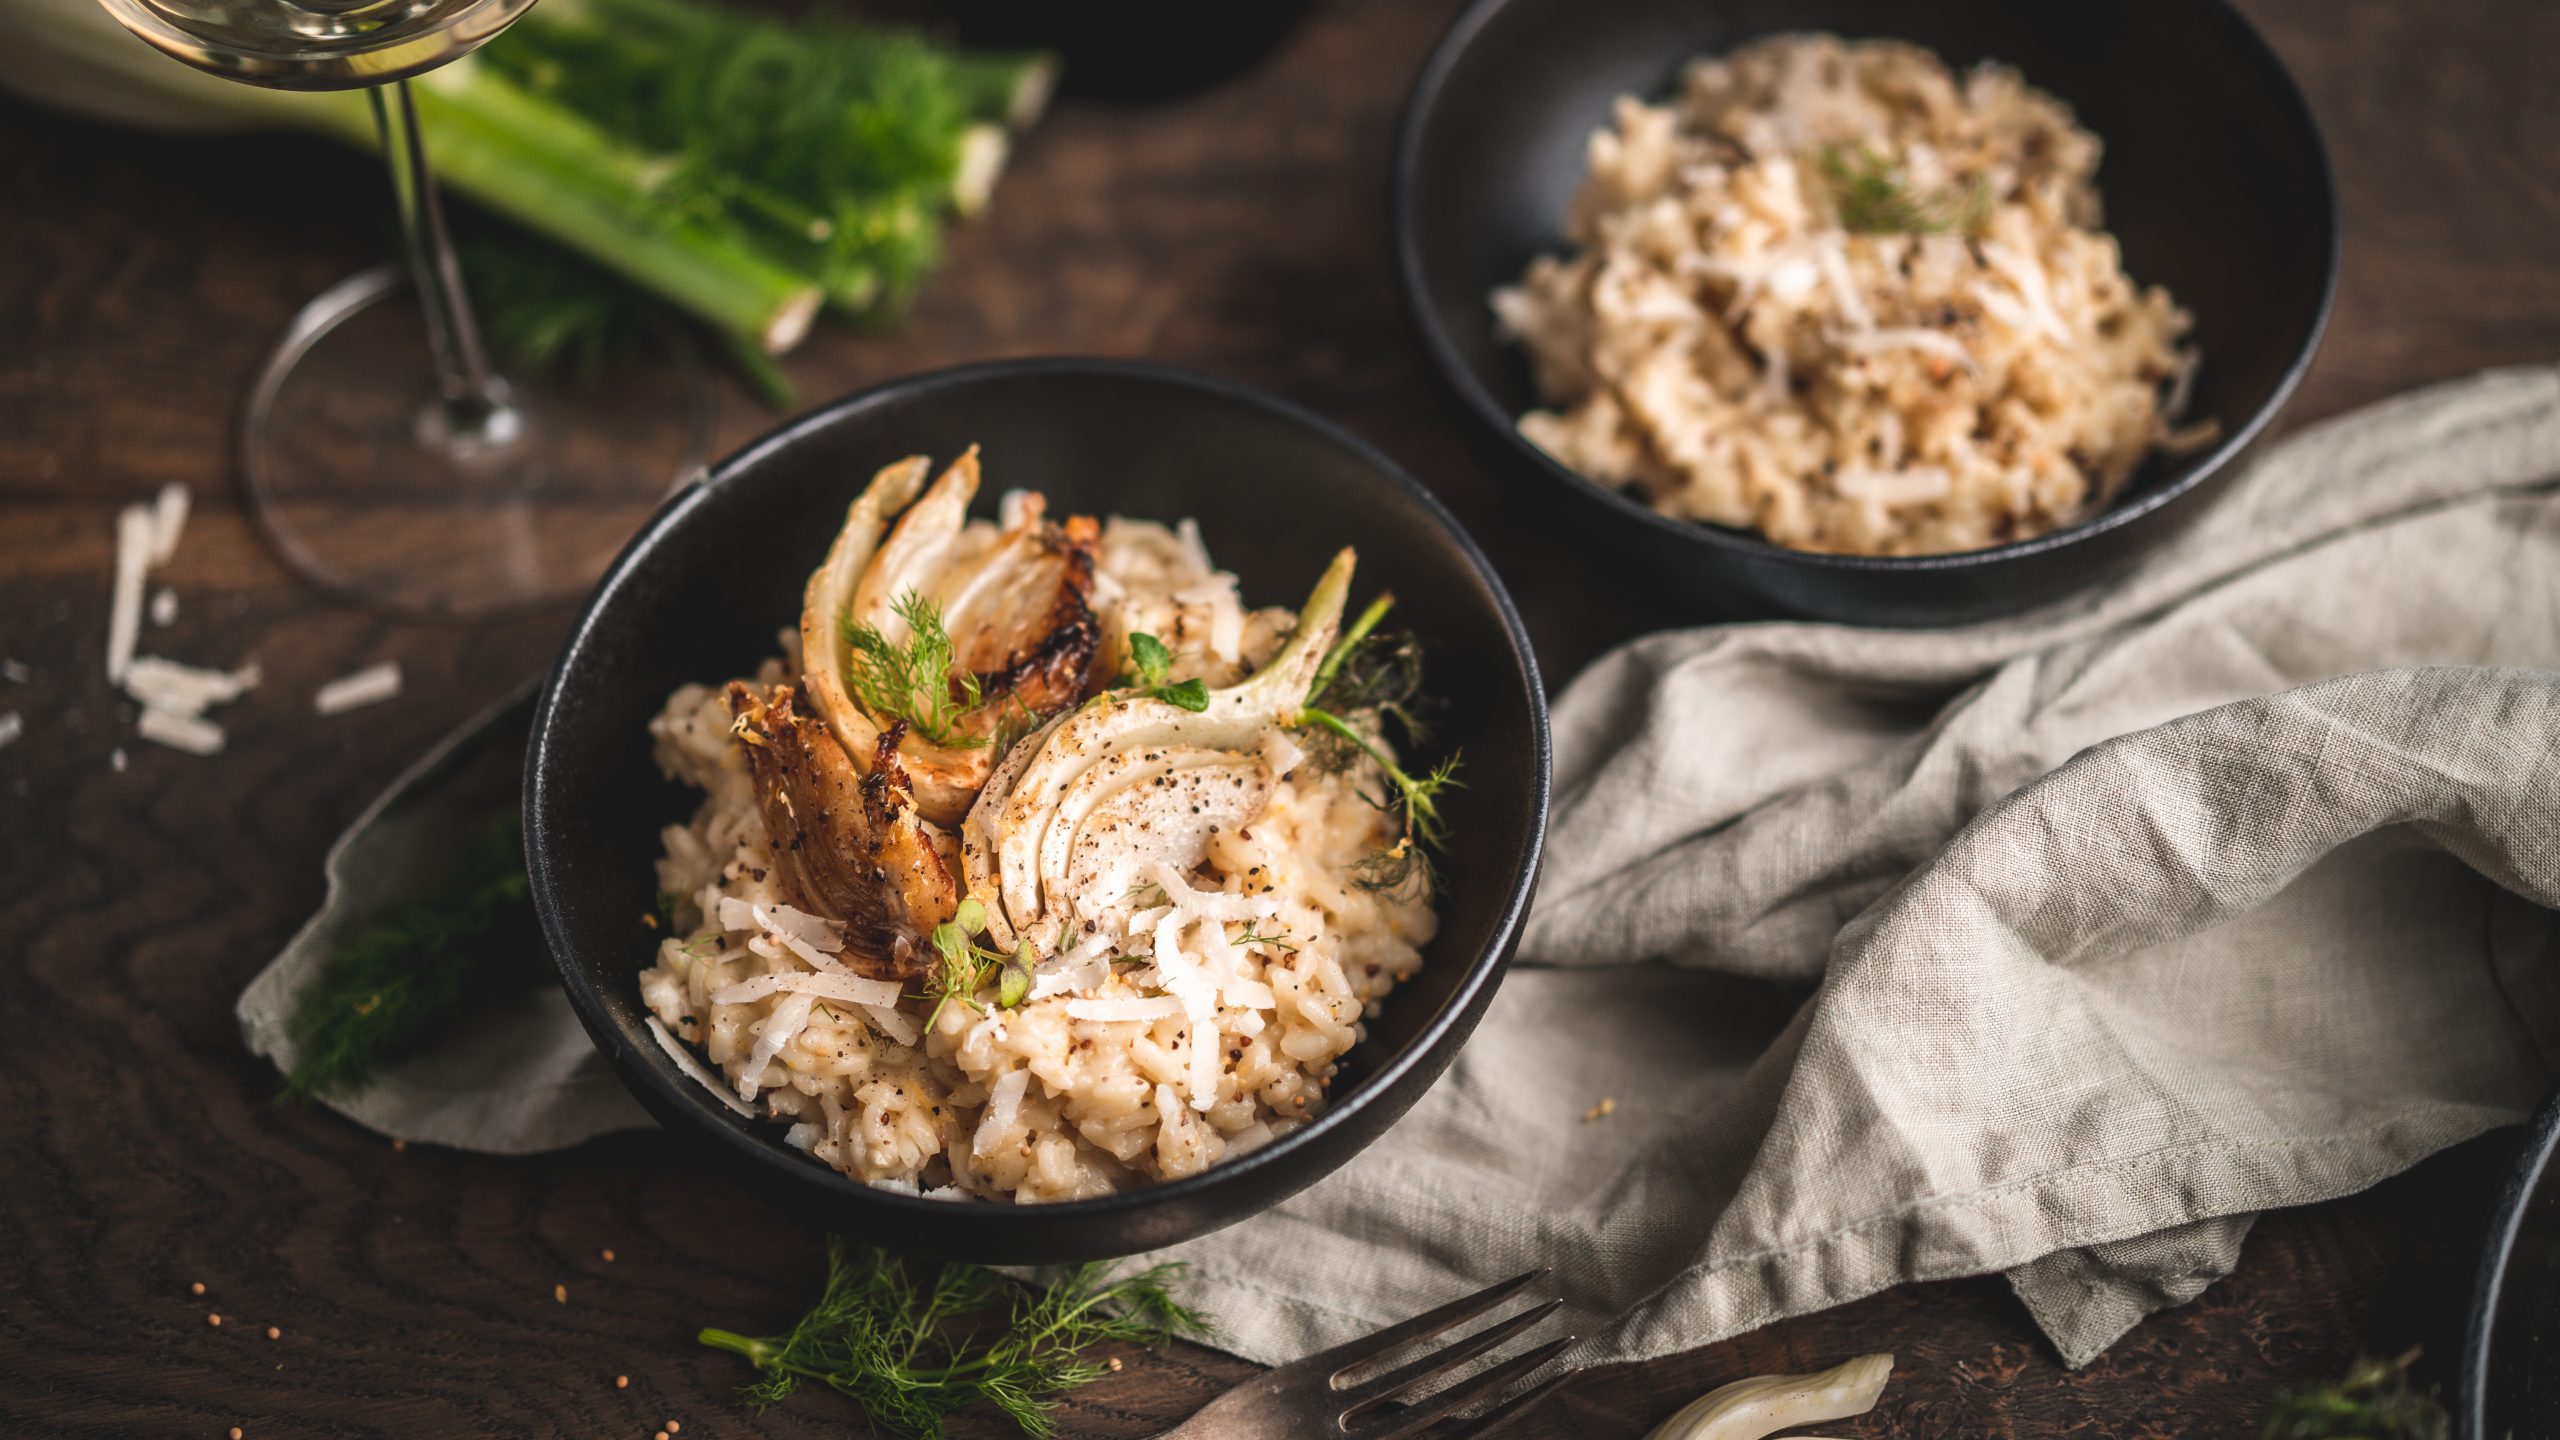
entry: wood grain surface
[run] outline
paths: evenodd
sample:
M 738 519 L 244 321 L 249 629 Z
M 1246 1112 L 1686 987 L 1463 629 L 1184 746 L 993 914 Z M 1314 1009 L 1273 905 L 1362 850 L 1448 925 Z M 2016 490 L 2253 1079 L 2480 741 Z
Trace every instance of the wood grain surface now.
M 298 139 L 155 139 L 97 130 L 0 101 L 0 652 L 33 672 L 0 696 L 27 724 L 0 770 L 0 1437 L 71 1437 L 646 1436 L 674 1417 L 685 1440 L 858 1434 L 849 1406 L 820 1392 L 758 1416 L 737 1404 L 740 1365 L 689 1340 L 707 1322 L 753 1331 L 784 1322 L 816 1283 L 819 1240 L 646 1134 L 528 1160 L 392 1147 L 324 1113 L 270 1104 L 276 1077 L 240 1047 L 231 1001 L 315 904 L 328 841 L 424 744 L 548 660 L 565 615 L 468 628 L 402 623 L 321 597 L 283 571 L 242 515 L 227 440 L 246 378 L 298 304 L 384 249 L 380 176 L 356 159 Z M 1463 453 L 1397 313 L 1384 252 L 1385 155 L 1398 104 L 1453 0 L 1332 0 L 1264 67 L 1206 94 L 1145 108 L 1070 101 L 1029 141 L 987 221 L 957 237 L 949 265 L 896 334 L 825 333 L 789 366 L 810 399 L 962 359 L 1074 351 L 1170 360 L 1277 390 L 1372 439 L 1449 498 L 1514 584 L 1555 677 L 1648 622 L 1597 556 L 1558 549 Z M 1887 1404 L 1843 1436 L 2173 1437 L 2251 1435 L 2271 1389 L 2331 1374 L 2354 1354 L 2424 1342 L 2447 1359 L 2505 1137 L 2486 1138 L 2360 1196 L 2262 1219 L 2238 1275 L 2147 1324 L 2087 1371 L 2066 1373 L 1997 1279 L 1911 1287 L 1684 1356 L 1596 1375 L 1517 1434 L 1629 1438 L 1713 1382 L 1889 1347 L 1903 1363 Z M 2426 382 L 2560 353 L 2560 87 L 2560 9 L 2538 0 L 2248 0 L 2326 125 L 2346 203 L 2345 277 L 2328 345 L 2280 429 Z M 142 744 L 101 673 L 114 508 L 174 479 L 194 486 L 198 513 L 165 578 L 183 607 L 152 648 L 197 663 L 261 662 L 266 686 L 223 714 L 232 748 L 203 760 Z M 1068 1434 L 1135 1437 L 1165 1427 L 1250 1368 L 1204 1349 L 1143 1356 L 1074 1400 Z M 306 698 L 325 679 L 393 657 L 410 680 L 400 702 L 319 723 Z M 723 394 L 723 449 L 774 420 L 734 386 Z

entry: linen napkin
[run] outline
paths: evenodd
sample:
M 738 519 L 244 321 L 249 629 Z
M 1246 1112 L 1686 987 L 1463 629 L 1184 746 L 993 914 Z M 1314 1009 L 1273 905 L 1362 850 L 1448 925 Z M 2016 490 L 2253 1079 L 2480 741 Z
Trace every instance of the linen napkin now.
M 1333 1177 L 1266 1215 L 1174 1250 L 1233 1351 L 1276 1362 L 1537 1264 L 1553 1264 L 1592 1360 L 1662 1355 L 1909 1280 L 2003 1271 L 2067 1360 L 2083 1364 L 2148 1312 L 2190 1298 L 2233 1266 L 2252 1212 L 2347 1193 L 2532 1108 L 2560 1068 L 2560 751 L 2560 459 L 2560 371 L 2532 369 L 2445 386 L 2309 430 L 2266 454 L 2178 541 L 2100 596 L 2009 622 L 1931 633 L 1752 624 L 1653 636 L 1602 660 L 1557 702 L 1558 801 L 1545 881 L 1518 967 L 1448 1076 L 1388 1136 Z M 548 1143 L 631 1120 L 571 1069 L 538 1129 Z M 396 1134 L 442 1106 L 395 1074 L 353 1110 Z M 241 1007 L 254 1046 L 281 1059 L 271 1013 L 285 987 L 262 976 Z M 524 1119 L 475 1143 L 520 1149 Z

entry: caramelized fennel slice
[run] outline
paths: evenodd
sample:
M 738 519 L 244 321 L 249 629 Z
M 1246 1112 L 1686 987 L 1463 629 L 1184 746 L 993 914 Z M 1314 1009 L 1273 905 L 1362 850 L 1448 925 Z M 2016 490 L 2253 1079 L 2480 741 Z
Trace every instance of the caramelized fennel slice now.
M 1209 692 L 1207 708 L 1194 712 L 1137 692 L 1110 693 L 1062 717 L 1016 747 L 1016 756 L 990 777 L 965 825 L 964 859 L 969 889 L 1014 936 L 1051 950 L 1075 917 L 1069 884 L 1082 828 L 1115 796 L 1137 786 L 1171 785 L 1185 772 L 1208 771 L 1180 783 L 1225 780 L 1228 789 L 1267 792 L 1269 768 L 1261 759 L 1263 737 L 1295 719 L 1325 653 L 1338 632 L 1356 555 L 1347 548 L 1335 557 L 1306 602 L 1288 639 L 1265 666 L 1235 686 Z M 1180 854 L 1151 843 L 1149 857 L 1186 870 L 1201 862 L 1207 822 L 1196 832 L 1179 827 Z
M 932 594 L 931 583 L 963 536 L 968 510 L 982 479 L 975 446 L 958 457 L 895 523 L 860 578 L 846 611 L 857 623 L 877 626 L 892 643 L 903 643 L 909 635 L 894 613 L 895 600 L 911 591 Z
M 851 606 L 857 584 L 870 565 L 891 517 L 915 499 L 930 472 L 929 458 L 920 455 L 904 458 L 880 469 L 849 508 L 845 524 L 805 586 L 800 624 L 802 683 L 809 705 L 835 735 L 845 755 L 867 761 L 877 748 L 880 726 L 853 699 L 843 677 L 850 658 L 839 621 Z
M 1031 496 L 1000 533 L 969 529 L 966 513 L 982 482 L 975 447 L 961 455 L 898 519 L 848 586 L 830 585 L 822 596 L 814 577 L 802 624 L 804 637 L 822 629 L 839 668 L 852 666 L 843 641 L 844 625 L 867 626 L 898 647 L 913 639 L 898 602 L 911 595 L 925 598 L 939 614 L 956 651 L 952 680 L 974 679 L 978 702 L 938 736 L 909 732 L 900 750 L 921 815 L 941 825 L 960 821 L 999 760 L 994 742 L 1023 723 L 1080 701 L 1090 691 L 1102 630 L 1090 606 L 1100 526 L 1087 516 L 1052 523 L 1040 498 Z M 872 727 L 890 718 L 862 709 L 858 687 L 846 675 L 835 692 Z M 862 725 L 836 724 L 840 738 L 861 733 Z
M 957 911 L 958 891 L 934 831 L 917 816 L 897 752 L 903 729 L 894 724 L 876 739 L 870 774 L 860 774 L 825 727 L 800 711 L 796 688 L 786 683 L 763 695 L 746 682 L 732 681 L 724 693 L 753 777 L 758 808 L 787 887 L 804 907 L 845 925 L 846 957 L 857 971 L 872 978 L 906 980 L 923 974 L 931 957 L 926 937 Z

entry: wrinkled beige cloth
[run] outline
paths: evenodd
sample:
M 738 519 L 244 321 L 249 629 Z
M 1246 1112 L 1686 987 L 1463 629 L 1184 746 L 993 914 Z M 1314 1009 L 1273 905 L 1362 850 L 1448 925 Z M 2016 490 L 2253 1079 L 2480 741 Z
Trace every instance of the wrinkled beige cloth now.
M 1603 659 L 1557 702 L 1557 810 L 1523 960 L 1449 1077 L 1375 1149 L 1276 1213 L 1176 1250 L 1246 1354 L 1286 1356 L 1542 1262 L 1555 1263 L 1593 1359 L 1662 1355 L 1912 1280 L 2002 1271 L 2071 1364 L 2232 1269 L 2252 1212 L 2347 1193 L 2533 1108 L 2560 1072 L 2560 817 L 2560 675 L 2560 597 L 2560 371 L 2493 373 L 2310 429 L 2264 456 L 2171 548 L 2093 600 L 1994 625 L 1931 633 L 1752 624 L 1654 636 Z
M 2003 1271 L 2068 1361 L 2082 1364 L 2150 1311 L 2188 1299 L 2232 1267 L 2253 1212 L 2349 1192 L 2531 1109 L 2560 1070 L 2560 728 L 2560 430 L 2560 372 L 2535 369 L 2448 385 L 2309 430 L 2267 454 L 2175 545 L 2092 601 L 1971 630 L 1889 633 L 1790 624 L 1728 627 L 1650 637 L 1603 660 L 1557 703 L 1558 810 L 1524 959 L 1448 1075 L 1390 1135 L 1333 1177 L 1264 1216 L 1172 1251 L 1237 1353 L 1279 1361 L 1537 1264 L 1554 1264 L 1591 1360 L 1661 1355 L 1911 1280 Z M 475 1143 L 511 1151 L 629 1124 L 630 1104 L 572 1072 Z M 351 1110 L 369 1125 L 411 1135 L 457 1103 L 396 1075 Z M 243 996 L 243 1025 L 273 1054 L 275 984 Z

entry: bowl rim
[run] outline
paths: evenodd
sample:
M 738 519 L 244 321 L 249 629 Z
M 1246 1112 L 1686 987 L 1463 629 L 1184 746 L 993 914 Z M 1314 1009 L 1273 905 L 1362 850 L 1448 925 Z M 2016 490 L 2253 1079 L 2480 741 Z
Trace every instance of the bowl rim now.
M 2294 392 L 2316 355 L 2333 313 L 2340 268 L 2342 229 L 2336 178 L 2326 139 L 2296 78 L 2261 33 L 2227 0 L 2193 0 L 2270 74 L 2276 98 L 2310 143 L 2322 232 L 2317 301 L 2309 324 L 2271 391 L 2251 413 L 2206 451 L 2179 459 L 2183 467 L 2143 494 L 2038 536 L 1975 550 L 1916 556 L 1870 556 L 1799 550 L 1777 544 L 1751 531 L 1665 515 L 1619 489 L 1583 475 L 1526 439 L 1461 356 L 1432 308 L 1413 213 L 1421 137 L 1445 85 L 1481 33 L 1513 0 L 1473 0 L 1434 47 L 1420 72 L 1399 119 L 1390 168 L 1390 212 L 1397 286 L 1409 319 L 1442 382 L 1462 403 L 1468 423 L 1489 429 L 1514 454 L 1585 500 L 1667 537 L 1695 542 L 1727 556 L 1848 572 L 1903 574 L 1970 570 L 2055 550 L 2133 522 L 2178 500 L 2224 467 L 2256 438 Z
M 1055 1217 L 1062 1221 L 1128 1214 L 1171 1200 L 1238 1186 L 1299 1154 L 1374 1106 L 1441 1049 L 1498 984 L 1511 959 L 1542 864 L 1552 786 L 1550 716 L 1535 652 L 1508 589 L 1472 537 L 1434 494 L 1375 447 L 1312 411 L 1252 386 L 1153 362 L 1053 355 L 968 363 L 895 378 L 858 390 L 782 422 L 678 488 L 626 543 L 583 603 L 542 686 L 531 721 L 522 800 L 524 841 L 531 894 L 563 988 L 584 1027 L 627 1085 L 643 1085 L 658 1102 L 648 1108 L 682 1112 L 704 1133 L 750 1166 L 801 1184 L 814 1184 L 845 1204 L 883 1206 L 892 1214 L 976 1227 Z M 1310 430 L 1418 504 L 1481 580 L 1490 596 L 1528 702 L 1532 804 L 1520 860 L 1487 941 L 1413 1041 L 1375 1070 L 1356 1093 L 1277 1141 L 1189 1176 L 1095 1198 L 1017 1206 L 963 1206 L 877 1188 L 784 1149 L 769 1117 L 737 1117 L 689 1076 L 670 1076 L 616 1025 L 583 966 L 561 959 L 573 952 L 554 898 L 552 834 L 545 822 L 547 757 L 554 742 L 561 685 L 572 662 L 584 655 L 634 568 L 718 490 L 851 415 L 922 396 L 996 380 L 1059 374 L 1134 381 L 1255 410 Z
M 2469 1298 L 2461 1358 L 2456 1377 L 2456 1440 L 2490 1440 L 2493 1421 L 2508 1420 L 2498 1433 L 2517 1434 L 2502 1402 L 2514 1388 L 2491 1386 L 2514 1371 L 2497 1363 L 2513 1354 L 2518 1342 L 2512 1326 L 2502 1329 L 2498 1323 L 2508 1289 L 2548 1277 L 2533 1273 L 2531 1253 L 2523 1247 L 2527 1217 L 2545 1191 L 2560 1189 L 2560 1092 L 2554 1092 L 2526 1124 L 2524 1138 L 2503 1180 L 2488 1225 Z

